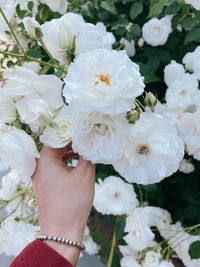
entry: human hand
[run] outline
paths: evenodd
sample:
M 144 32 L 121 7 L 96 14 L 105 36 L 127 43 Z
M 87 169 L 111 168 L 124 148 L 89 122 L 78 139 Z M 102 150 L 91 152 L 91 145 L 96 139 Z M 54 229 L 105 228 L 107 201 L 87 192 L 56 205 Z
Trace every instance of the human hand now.
M 67 159 L 72 158 L 74 154 L 70 146 L 62 149 L 54 149 L 44 146 L 41 152 L 41 156 L 37 163 L 37 168 L 32 180 L 35 193 L 37 206 L 39 211 L 40 233 L 43 234 L 61 237 L 76 241 L 82 241 L 84 230 L 91 210 L 94 196 L 95 172 L 95 166 L 89 162 L 80 157 L 77 167 L 73 168 L 68 166 L 63 162 L 63 158 Z M 79 257 L 80 252 L 75 248 L 55 243 L 51 241 L 46 241 L 49 245 L 60 253 L 74 265 L 75 265 Z

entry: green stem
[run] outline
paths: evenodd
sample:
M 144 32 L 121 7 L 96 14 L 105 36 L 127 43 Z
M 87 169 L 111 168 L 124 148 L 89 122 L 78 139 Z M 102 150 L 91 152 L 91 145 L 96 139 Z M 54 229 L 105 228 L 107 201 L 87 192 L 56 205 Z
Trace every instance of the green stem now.
M 15 39 L 17 45 L 22 52 L 25 57 L 26 54 L 17 37 L 14 31 L 13 30 L 13 29 L 11 25 L 6 16 L 1 8 L 0 7 L 0 12 L 4 19 L 12 34 L 14 39 Z
M 112 267 L 112 264 L 114 252 L 116 245 L 116 229 L 115 229 L 113 234 L 111 248 L 107 263 L 106 267 Z

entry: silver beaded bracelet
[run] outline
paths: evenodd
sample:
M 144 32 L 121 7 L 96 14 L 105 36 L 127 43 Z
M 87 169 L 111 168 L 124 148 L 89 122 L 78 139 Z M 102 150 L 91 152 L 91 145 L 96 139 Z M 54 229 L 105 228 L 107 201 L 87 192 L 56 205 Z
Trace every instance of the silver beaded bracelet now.
M 83 251 L 85 250 L 85 245 L 81 242 L 71 241 L 71 240 L 59 237 L 50 236 L 46 235 L 40 235 L 36 236 L 36 238 L 37 239 L 45 241 L 52 241 L 64 244 L 69 246 L 73 246 Z

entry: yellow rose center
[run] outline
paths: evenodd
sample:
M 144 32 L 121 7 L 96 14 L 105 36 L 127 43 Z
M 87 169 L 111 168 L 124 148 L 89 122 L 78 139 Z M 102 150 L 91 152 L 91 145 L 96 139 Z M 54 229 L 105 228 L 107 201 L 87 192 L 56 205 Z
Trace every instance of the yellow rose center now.
M 138 154 L 143 155 L 148 155 L 150 152 L 149 146 L 145 144 L 142 144 L 138 146 L 137 149 Z
M 99 75 L 98 77 L 98 81 L 95 82 L 95 85 L 98 85 L 100 81 L 101 82 L 102 82 L 109 86 L 111 85 L 110 76 L 111 75 Z

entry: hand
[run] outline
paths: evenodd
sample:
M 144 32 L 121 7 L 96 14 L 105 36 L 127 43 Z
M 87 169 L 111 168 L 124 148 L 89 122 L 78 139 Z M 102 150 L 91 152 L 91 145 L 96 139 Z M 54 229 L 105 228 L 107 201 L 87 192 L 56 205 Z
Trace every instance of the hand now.
M 40 158 L 37 163 L 36 171 L 32 179 L 34 189 L 36 197 L 36 201 L 39 212 L 40 229 L 40 233 L 43 234 L 61 237 L 76 241 L 82 241 L 84 231 L 92 206 L 94 195 L 95 173 L 95 166 L 91 163 L 80 157 L 77 167 L 73 168 L 66 165 L 63 161 L 64 157 L 66 159 L 72 158 L 74 154 L 70 146 L 62 149 L 54 149 L 44 146 L 41 152 Z M 66 245 L 58 244 L 52 241 L 46 241 L 48 245 L 55 249 L 74 265 L 76 264 L 80 253 L 78 249 L 73 247 L 66 247 Z

